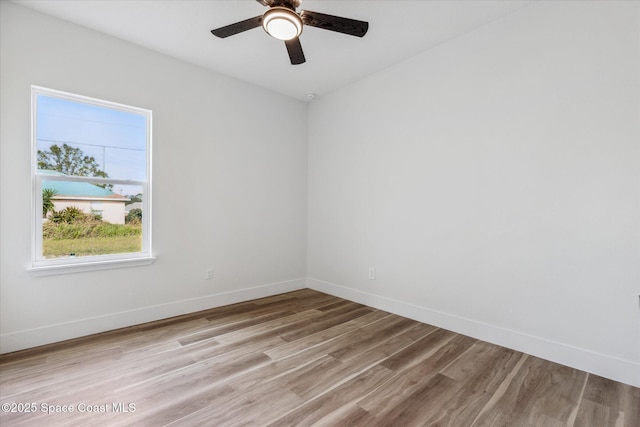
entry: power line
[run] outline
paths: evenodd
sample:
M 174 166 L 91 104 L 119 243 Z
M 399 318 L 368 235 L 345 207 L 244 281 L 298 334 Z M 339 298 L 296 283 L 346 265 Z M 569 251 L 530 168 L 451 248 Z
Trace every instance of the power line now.
M 141 149 L 121 147 L 104 145 L 97 144 L 83 143 L 72 141 L 56 140 L 50 139 L 38 138 L 37 141 L 47 142 L 67 144 L 80 145 L 97 147 L 102 148 L 107 148 L 124 150 L 135 151 L 140 151 L 144 153 L 145 149 Z

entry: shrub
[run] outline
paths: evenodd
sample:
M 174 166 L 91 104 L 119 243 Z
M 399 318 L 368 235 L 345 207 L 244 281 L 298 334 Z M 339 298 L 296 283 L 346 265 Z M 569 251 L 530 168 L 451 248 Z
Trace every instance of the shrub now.
M 125 223 L 128 224 L 140 224 L 142 221 L 142 210 L 138 208 L 136 208 L 129 211 L 125 218 Z
M 50 221 L 56 223 L 64 223 L 71 224 L 79 221 L 83 221 L 87 215 L 83 211 L 78 208 L 74 206 L 70 206 L 60 211 L 54 211 L 50 217 Z
M 50 221 L 43 224 L 43 239 L 61 240 L 68 239 L 76 239 L 96 237 L 114 237 L 135 236 L 143 234 L 141 226 L 132 224 L 112 224 L 93 220 L 95 221 L 78 222 L 74 223 L 59 222 L 57 223 Z

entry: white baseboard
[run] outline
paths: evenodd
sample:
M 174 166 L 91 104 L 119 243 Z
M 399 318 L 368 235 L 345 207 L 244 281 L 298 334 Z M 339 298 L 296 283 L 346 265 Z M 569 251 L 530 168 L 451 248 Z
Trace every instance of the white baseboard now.
M 513 330 L 479 322 L 469 319 L 381 296 L 312 278 L 307 278 L 307 287 L 319 291 L 425 323 L 525 353 L 597 375 L 635 386 L 640 388 L 640 364 L 632 361 L 626 360 L 580 348 Z
M 519 351 L 571 367 L 638 387 L 640 387 L 640 364 L 632 361 L 626 360 L 511 330 L 400 301 L 312 278 L 299 279 L 253 287 L 165 304 L 89 318 L 6 334 L 0 336 L 0 353 L 6 353 L 148 322 L 296 290 L 309 288 L 396 314 Z
M 306 279 L 297 279 L 288 281 L 270 284 L 210 295 L 186 300 L 99 316 L 6 334 L 0 336 L 0 353 L 7 353 L 24 349 L 107 331 L 203 310 L 283 293 L 306 288 Z

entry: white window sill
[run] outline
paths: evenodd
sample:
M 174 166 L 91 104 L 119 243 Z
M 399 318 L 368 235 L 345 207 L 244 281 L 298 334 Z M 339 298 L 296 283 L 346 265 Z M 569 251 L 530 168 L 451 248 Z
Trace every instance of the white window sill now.
M 135 258 L 111 260 L 92 261 L 70 264 L 65 264 L 38 266 L 31 267 L 27 269 L 33 276 L 41 276 L 61 274 L 66 274 L 91 271 L 111 269 L 150 265 L 155 261 L 156 257 L 145 257 L 141 258 Z

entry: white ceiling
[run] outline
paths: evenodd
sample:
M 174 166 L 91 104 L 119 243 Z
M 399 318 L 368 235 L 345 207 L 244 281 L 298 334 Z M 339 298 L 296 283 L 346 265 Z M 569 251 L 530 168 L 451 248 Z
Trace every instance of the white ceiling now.
M 270 38 L 260 27 L 225 39 L 219 39 L 211 34 L 209 30 L 262 14 L 267 9 L 255 0 L 54 0 L 13 0 L 19 4 L 97 30 L 179 59 L 306 101 L 308 92 L 323 95 L 446 41 L 466 33 L 528 5 L 533 0 L 462 0 L 415 0 L 409 1 L 363 0 L 357 1 L 335 0 L 304 0 L 299 10 L 308 10 L 361 20 L 369 21 L 369 31 L 363 39 L 306 26 L 300 38 L 308 62 L 295 66 L 291 65 L 283 42 Z

